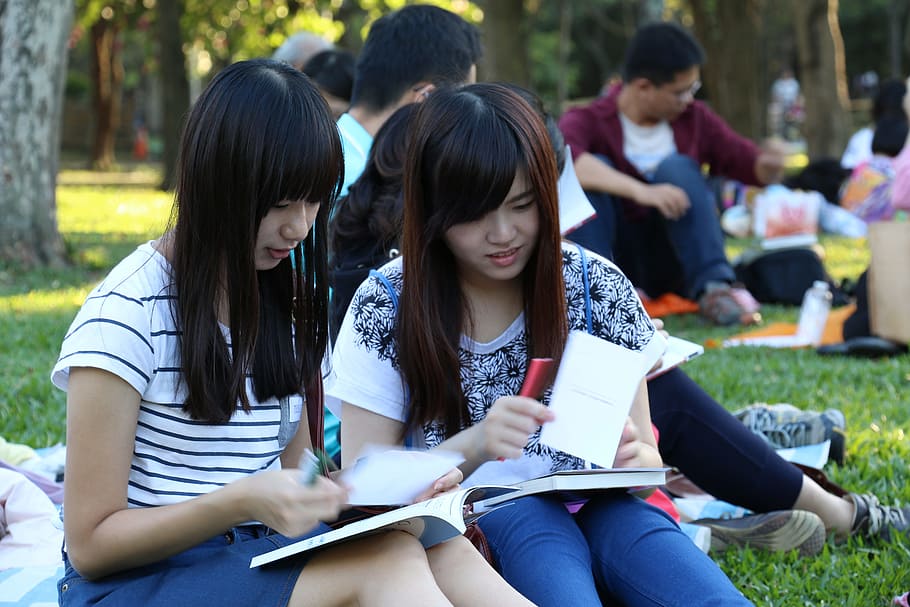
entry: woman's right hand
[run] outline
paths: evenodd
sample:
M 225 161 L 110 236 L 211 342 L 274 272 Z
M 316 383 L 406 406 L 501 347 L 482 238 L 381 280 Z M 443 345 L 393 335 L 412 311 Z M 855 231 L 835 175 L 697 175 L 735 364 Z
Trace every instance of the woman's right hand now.
M 319 476 L 312 485 L 304 485 L 300 480 L 302 472 L 296 468 L 258 473 L 237 481 L 237 485 L 243 485 L 247 512 L 250 519 L 258 521 L 285 536 L 292 537 L 300 536 L 315 527 L 320 521 L 330 522 L 335 520 L 346 503 L 348 498 L 347 491 L 341 486 L 325 477 Z
M 543 424 L 554 419 L 552 411 L 538 401 L 531 398 L 518 396 L 510 396 L 497 399 L 488 412 L 484 420 L 468 429 L 474 433 L 471 443 L 477 459 L 484 461 L 520 457 L 531 435 Z

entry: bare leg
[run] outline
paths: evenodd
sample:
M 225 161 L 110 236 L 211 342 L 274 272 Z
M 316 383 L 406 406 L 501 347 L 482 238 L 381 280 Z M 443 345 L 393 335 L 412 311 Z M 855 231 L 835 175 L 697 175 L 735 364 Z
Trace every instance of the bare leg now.
M 507 583 L 487 562 L 471 543 L 465 537 L 458 537 L 427 550 L 427 555 L 431 569 L 440 588 L 454 605 L 504 607 L 529 607 L 534 605 Z
M 402 532 L 389 532 L 329 549 L 313 558 L 303 570 L 297 581 L 289 602 L 289 607 L 330 607 L 346 605 L 371 606 L 402 605 L 441 607 L 452 605 L 434 579 L 428 560 L 427 553 L 415 537 Z M 469 577 L 460 577 L 462 584 L 469 587 L 476 582 Z
M 839 537 L 847 537 L 850 533 L 855 511 L 855 507 L 853 503 L 826 491 L 806 475 L 803 475 L 803 483 L 793 508 L 815 512 L 823 521 L 827 530 L 836 532 Z

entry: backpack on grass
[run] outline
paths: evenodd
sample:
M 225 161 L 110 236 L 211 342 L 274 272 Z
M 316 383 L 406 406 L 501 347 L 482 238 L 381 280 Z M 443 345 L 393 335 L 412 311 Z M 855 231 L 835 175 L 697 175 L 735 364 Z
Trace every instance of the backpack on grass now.
M 836 306 L 847 303 L 847 296 L 835 283 L 824 267 L 822 260 L 813 249 L 805 247 L 798 247 L 763 251 L 750 255 L 743 255 L 733 266 L 737 278 L 759 302 L 800 306 L 806 289 L 812 286 L 814 281 L 820 280 L 829 283 L 833 297 L 832 304 Z

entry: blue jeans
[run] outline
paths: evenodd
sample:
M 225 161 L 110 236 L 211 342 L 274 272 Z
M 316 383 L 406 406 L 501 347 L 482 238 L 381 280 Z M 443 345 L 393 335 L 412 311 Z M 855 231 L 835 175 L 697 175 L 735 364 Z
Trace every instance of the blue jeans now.
M 752 604 L 737 590 L 713 561 L 698 549 L 667 514 L 626 493 L 612 493 L 590 500 L 577 514 L 571 515 L 560 500 L 550 497 L 525 497 L 481 517 L 478 522 L 489 543 L 501 573 L 508 582 L 536 605 L 558 607 L 585 607 L 618 603 L 625 606 L 739 606 Z
M 708 282 L 734 282 L 735 274 L 726 257 L 723 237 L 713 195 L 696 162 L 688 156 L 674 153 L 660 162 L 651 182 L 677 185 L 686 193 L 691 203 L 689 210 L 678 220 L 667 220 L 655 209 L 650 209 L 643 221 L 630 221 L 625 218 L 622 206 L 608 193 L 586 192 L 598 216 L 565 237 L 615 261 L 632 282 L 653 297 L 671 291 L 695 300 Z M 611 164 L 605 157 L 597 156 L 601 161 Z

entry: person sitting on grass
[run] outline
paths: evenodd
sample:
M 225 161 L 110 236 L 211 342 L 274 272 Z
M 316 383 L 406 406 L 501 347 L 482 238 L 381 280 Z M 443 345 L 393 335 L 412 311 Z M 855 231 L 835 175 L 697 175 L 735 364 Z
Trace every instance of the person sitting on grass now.
M 763 149 L 738 134 L 704 104 L 696 100 L 704 54 L 698 42 L 684 29 L 672 23 L 652 23 L 639 28 L 626 50 L 622 82 L 587 106 L 571 108 L 558 122 L 574 158 L 575 171 L 598 216 L 568 236 L 593 251 L 616 260 L 636 286 L 652 297 L 671 292 L 697 301 L 702 315 L 715 325 L 750 324 L 759 320 L 757 303 L 746 290 L 731 286 L 736 277 L 726 255 L 714 198 L 701 170 L 707 164 L 713 176 L 727 177 L 750 185 L 765 185 L 780 180 L 784 155 L 771 143 Z
M 484 482 L 500 483 L 527 479 L 544 473 L 584 467 L 584 461 L 539 443 L 540 425 L 554 419 L 545 402 L 516 395 L 530 357 L 560 358 L 569 330 L 584 327 L 583 272 L 590 278 L 593 324 L 596 336 L 641 351 L 655 338 L 655 331 L 631 285 L 613 265 L 592 254 L 586 259 L 574 246 L 561 244 L 558 225 L 556 161 L 540 114 L 506 85 L 479 84 L 435 92 L 417 109 L 411 126 L 403 175 L 404 208 L 403 253 L 358 287 L 344 320 L 333 353 L 334 379 L 327 384 L 327 393 L 342 401 L 342 462 L 350 462 L 367 442 L 459 451 L 467 460 L 460 466 L 466 475 L 484 474 Z M 687 538 L 669 516 L 625 491 L 593 497 L 573 515 L 556 496 L 528 496 L 478 519 L 504 578 L 538 606 L 600 605 L 603 600 L 626 605 L 750 605 L 718 567 Z M 618 467 L 660 466 L 661 462 L 651 429 L 646 390 L 641 382 L 613 464 Z M 654 576 L 650 565 L 658 555 L 662 575 Z M 466 486 L 479 481 L 469 475 Z
M 774 550 L 799 550 L 801 554 L 813 554 L 821 549 L 826 533 L 835 533 L 839 539 L 858 534 L 867 538 L 888 537 L 893 530 L 907 532 L 910 509 L 882 505 L 874 494 L 849 493 L 845 497 L 828 491 L 797 467 L 782 459 L 770 446 L 725 409 L 681 369 L 675 369 L 647 382 L 652 421 L 661 434 L 658 446 L 663 462 L 676 468 L 715 497 L 758 513 L 741 519 L 699 521 L 713 530 L 713 550 L 734 546 L 748 545 Z M 339 327 L 355 292 L 372 270 L 399 256 L 403 215 L 402 187 L 408 131 L 418 106 L 412 103 L 393 114 L 378 132 L 365 169 L 332 219 L 330 234 L 334 294 L 331 313 Z M 820 415 L 766 420 L 761 429 L 781 435 L 810 434 L 820 436 L 827 430 Z M 530 92 L 512 86 L 545 120 L 560 172 L 567 159 L 562 135 L 538 98 Z
M 250 568 L 251 557 L 327 531 L 347 501 L 347 490 L 329 478 L 305 479 L 295 463 L 310 441 L 302 393 L 319 380 L 328 340 L 326 224 L 343 168 L 340 138 L 327 106 L 306 76 L 282 62 L 255 60 L 233 64 L 218 73 L 193 106 L 182 134 L 172 228 L 157 240 L 139 246 L 89 294 L 66 335 L 51 380 L 67 393 L 67 439 L 64 574 L 58 585 L 60 605 L 188 605 L 203 601 L 218 605 L 411 605 L 530 606 L 529 602 L 508 586 L 463 536 L 425 550 L 414 536 L 394 530 L 267 566 Z M 451 489 L 462 479 L 455 469 L 438 480 L 426 493 Z

